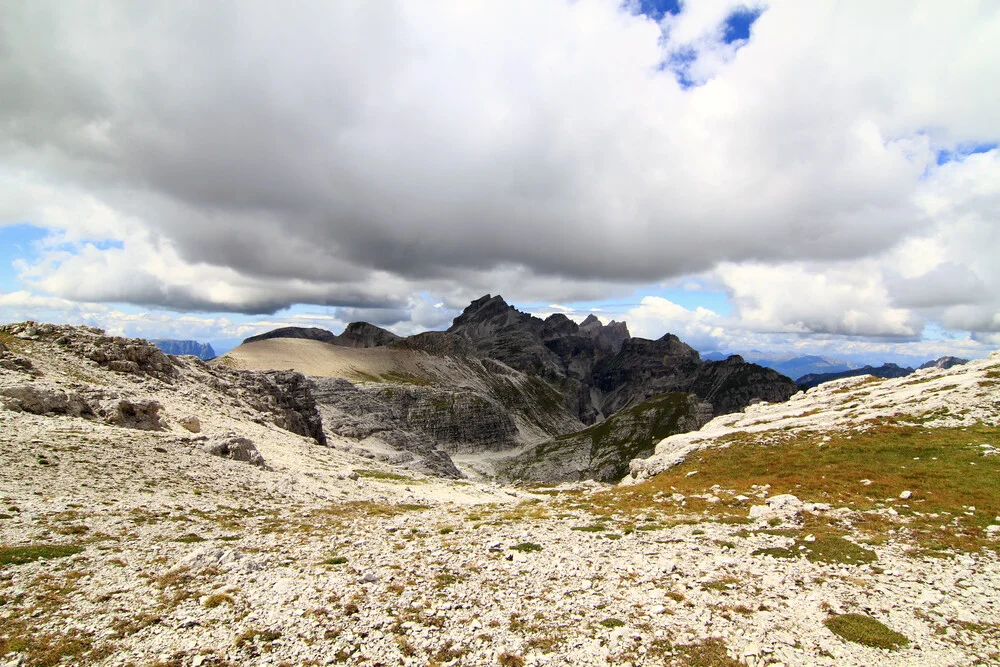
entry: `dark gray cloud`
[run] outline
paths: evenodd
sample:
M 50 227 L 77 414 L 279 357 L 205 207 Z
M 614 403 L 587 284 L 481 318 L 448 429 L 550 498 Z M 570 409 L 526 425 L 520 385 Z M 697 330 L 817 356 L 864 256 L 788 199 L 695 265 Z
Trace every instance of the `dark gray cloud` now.
M 15 215 L 82 234 L 119 225 L 123 251 L 58 260 L 30 276 L 39 290 L 78 300 L 121 301 L 186 310 L 270 312 L 294 303 L 381 309 L 384 324 L 422 292 L 439 295 L 451 306 L 488 291 L 526 300 L 594 299 L 641 284 L 712 269 L 722 262 L 839 261 L 876 256 L 936 224 L 916 197 L 937 143 L 995 132 L 1000 104 L 979 85 L 998 68 L 990 49 L 966 51 L 967 77 L 942 74 L 921 43 L 927 27 L 892 12 L 864 12 L 870 24 L 892 29 L 830 31 L 828 18 L 778 1 L 756 22 L 754 38 L 738 52 L 717 40 L 717 24 L 699 24 L 695 11 L 672 20 L 667 39 L 695 45 L 703 86 L 686 91 L 658 63 L 681 43 L 665 44 L 659 26 L 622 8 L 621 2 L 545 2 L 483 6 L 356 2 L 124 3 L 30 2 L 0 7 L 0 89 L 12 92 L 0 98 L 0 159 L 38 189 L 39 199 Z M 948 31 L 927 32 L 946 50 L 986 24 L 971 13 Z M 926 85 L 943 93 L 914 110 L 908 91 Z M 874 60 L 855 46 L 875 41 L 890 55 Z M 42 198 L 56 193 L 66 202 L 55 217 Z M 82 215 L 84 197 L 99 203 L 101 216 Z M 904 285 L 896 302 L 919 305 Z

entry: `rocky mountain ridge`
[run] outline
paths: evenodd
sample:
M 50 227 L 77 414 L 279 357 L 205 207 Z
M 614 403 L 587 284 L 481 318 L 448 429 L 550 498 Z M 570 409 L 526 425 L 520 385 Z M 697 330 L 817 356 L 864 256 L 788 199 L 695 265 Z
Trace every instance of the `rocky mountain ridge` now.
M 625 322 L 604 324 L 592 314 L 579 324 L 560 313 L 543 319 L 518 311 L 499 296 L 487 295 L 472 302 L 445 332 L 429 332 L 404 339 L 368 323 L 351 323 L 340 336 L 313 330 L 281 330 L 248 339 L 246 345 L 286 337 L 307 338 L 342 347 L 421 352 L 474 368 L 480 378 L 476 384 L 432 374 L 419 375 L 418 382 L 433 384 L 435 389 L 409 386 L 402 392 L 392 384 L 414 384 L 404 373 L 342 375 L 342 379 L 369 384 L 373 379 L 385 385 L 376 389 L 359 386 L 360 392 L 321 392 L 332 411 L 357 415 L 357 399 L 364 394 L 371 433 L 423 432 L 448 453 L 497 451 L 495 409 L 510 411 L 517 426 L 514 433 L 503 441 L 508 449 L 536 444 L 592 426 L 623 410 L 669 393 L 690 394 L 681 404 L 698 407 L 696 417 L 651 419 L 683 430 L 698 425 L 706 408 L 714 415 L 737 411 L 752 401 L 785 401 L 797 388 L 791 379 L 735 356 L 719 362 L 703 362 L 695 350 L 670 333 L 655 341 L 631 337 Z M 629 459 L 652 445 L 644 436 L 638 449 L 626 444 L 596 457 L 576 456 L 571 476 L 606 478 L 623 471 Z M 505 469 L 522 471 L 527 478 L 537 479 L 543 470 L 552 479 L 564 479 L 549 462 L 539 461 L 539 470 L 529 471 L 525 465 L 535 459 L 520 457 L 521 464 Z M 425 424 L 432 422 L 450 423 L 458 416 L 477 428 L 440 428 L 429 434 Z M 439 440 L 458 432 L 484 434 L 483 442 Z M 444 408 L 459 405 L 483 407 L 481 413 Z M 520 418 L 539 409 L 552 418 Z M 578 463 L 586 459 L 598 467 L 580 471 Z M 240 347 L 226 356 L 234 360 L 244 353 Z M 400 433 L 389 436 L 396 443 L 407 441 Z M 374 410 L 374 398 L 383 401 L 385 409 Z M 405 419 L 388 419 L 389 414 L 407 415 Z M 561 450 L 577 440 L 562 440 Z M 523 429 L 525 422 L 542 428 Z M 350 433 L 364 432 L 351 425 Z M 661 400 L 648 405 L 667 405 Z

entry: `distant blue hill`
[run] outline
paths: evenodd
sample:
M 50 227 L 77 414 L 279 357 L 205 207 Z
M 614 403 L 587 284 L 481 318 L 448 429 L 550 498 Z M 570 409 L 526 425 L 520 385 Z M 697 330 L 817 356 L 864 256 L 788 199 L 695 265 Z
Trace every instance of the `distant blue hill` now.
M 216 354 L 210 343 L 202 343 L 192 340 L 155 339 L 150 341 L 166 354 L 179 355 L 190 355 L 195 356 L 203 360 L 208 360 L 214 358 Z
M 776 358 L 769 358 L 758 352 L 752 351 L 742 355 L 747 361 L 771 368 L 790 378 L 798 378 L 805 375 L 810 375 L 845 372 L 852 369 L 851 365 L 841 360 L 832 359 L 816 355 Z M 720 361 L 726 359 L 730 355 L 717 352 L 710 352 L 701 356 L 705 361 Z

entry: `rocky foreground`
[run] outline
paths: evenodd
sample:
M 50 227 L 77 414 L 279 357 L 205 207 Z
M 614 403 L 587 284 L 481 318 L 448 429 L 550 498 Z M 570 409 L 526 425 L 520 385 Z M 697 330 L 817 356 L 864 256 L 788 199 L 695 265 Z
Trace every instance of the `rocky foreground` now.
M 1000 472 L 997 435 L 1000 358 L 901 379 L 899 392 L 852 380 L 813 400 L 812 391 L 781 406 L 758 406 L 705 429 L 728 429 L 715 440 L 695 437 L 661 446 L 653 463 L 634 465 L 634 486 L 574 485 L 529 491 L 406 473 L 338 449 L 331 434 L 316 430 L 316 409 L 294 374 L 245 374 L 208 367 L 191 357 L 167 357 L 140 341 L 108 338 L 95 330 L 19 325 L 0 329 L 0 665 L 309 665 L 967 665 L 1000 663 L 1000 509 L 987 484 Z M 726 472 L 724 457 L 746 447 L 849 453 L 854 442 L 870 447 L 877 429 L 914 440 L 903 463 L 967 471 L 967 495 L 956 473 L 928 479 L 925 490 L 863 467 L 879 453 L 867 448 L 847 472 L 830 468 L 825 474 L 845 487 L 795 478 L 786 470 Z M 787 428 L 798 404 L 802 429 Z M 954 487 L 943 501 L 931 492 Z

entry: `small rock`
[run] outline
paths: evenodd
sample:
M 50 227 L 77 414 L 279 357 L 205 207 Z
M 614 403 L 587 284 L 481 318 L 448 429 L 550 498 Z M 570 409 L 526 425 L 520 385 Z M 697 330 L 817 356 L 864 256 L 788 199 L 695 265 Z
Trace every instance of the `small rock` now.
M 356 481 L 360 479 L 360 475 L 356 472 L 352 472 L 347 475 L 348 479 L 352 479 L 350 480 Z
M 899 494 L 899 498 L 903 500 L 906 500 L 911 498 L 912 494 L 913 493 L 909 490 L 904 490 Z
M 377 577 L 373 572 L 369 572 L 364 575 L 363 580 L 368 583 L 373 583 L 378 581 Z
M 191 415 L 180 419 L 178 423 L 184 428 L 190 432 L 195 433 L 199 433 L 201 430 L 200 420 L 197 416 Z
M 1000 525 L 993 524 L 986 527 L 986 532 L 990 534 L 996 534 L 1000 533 Z

